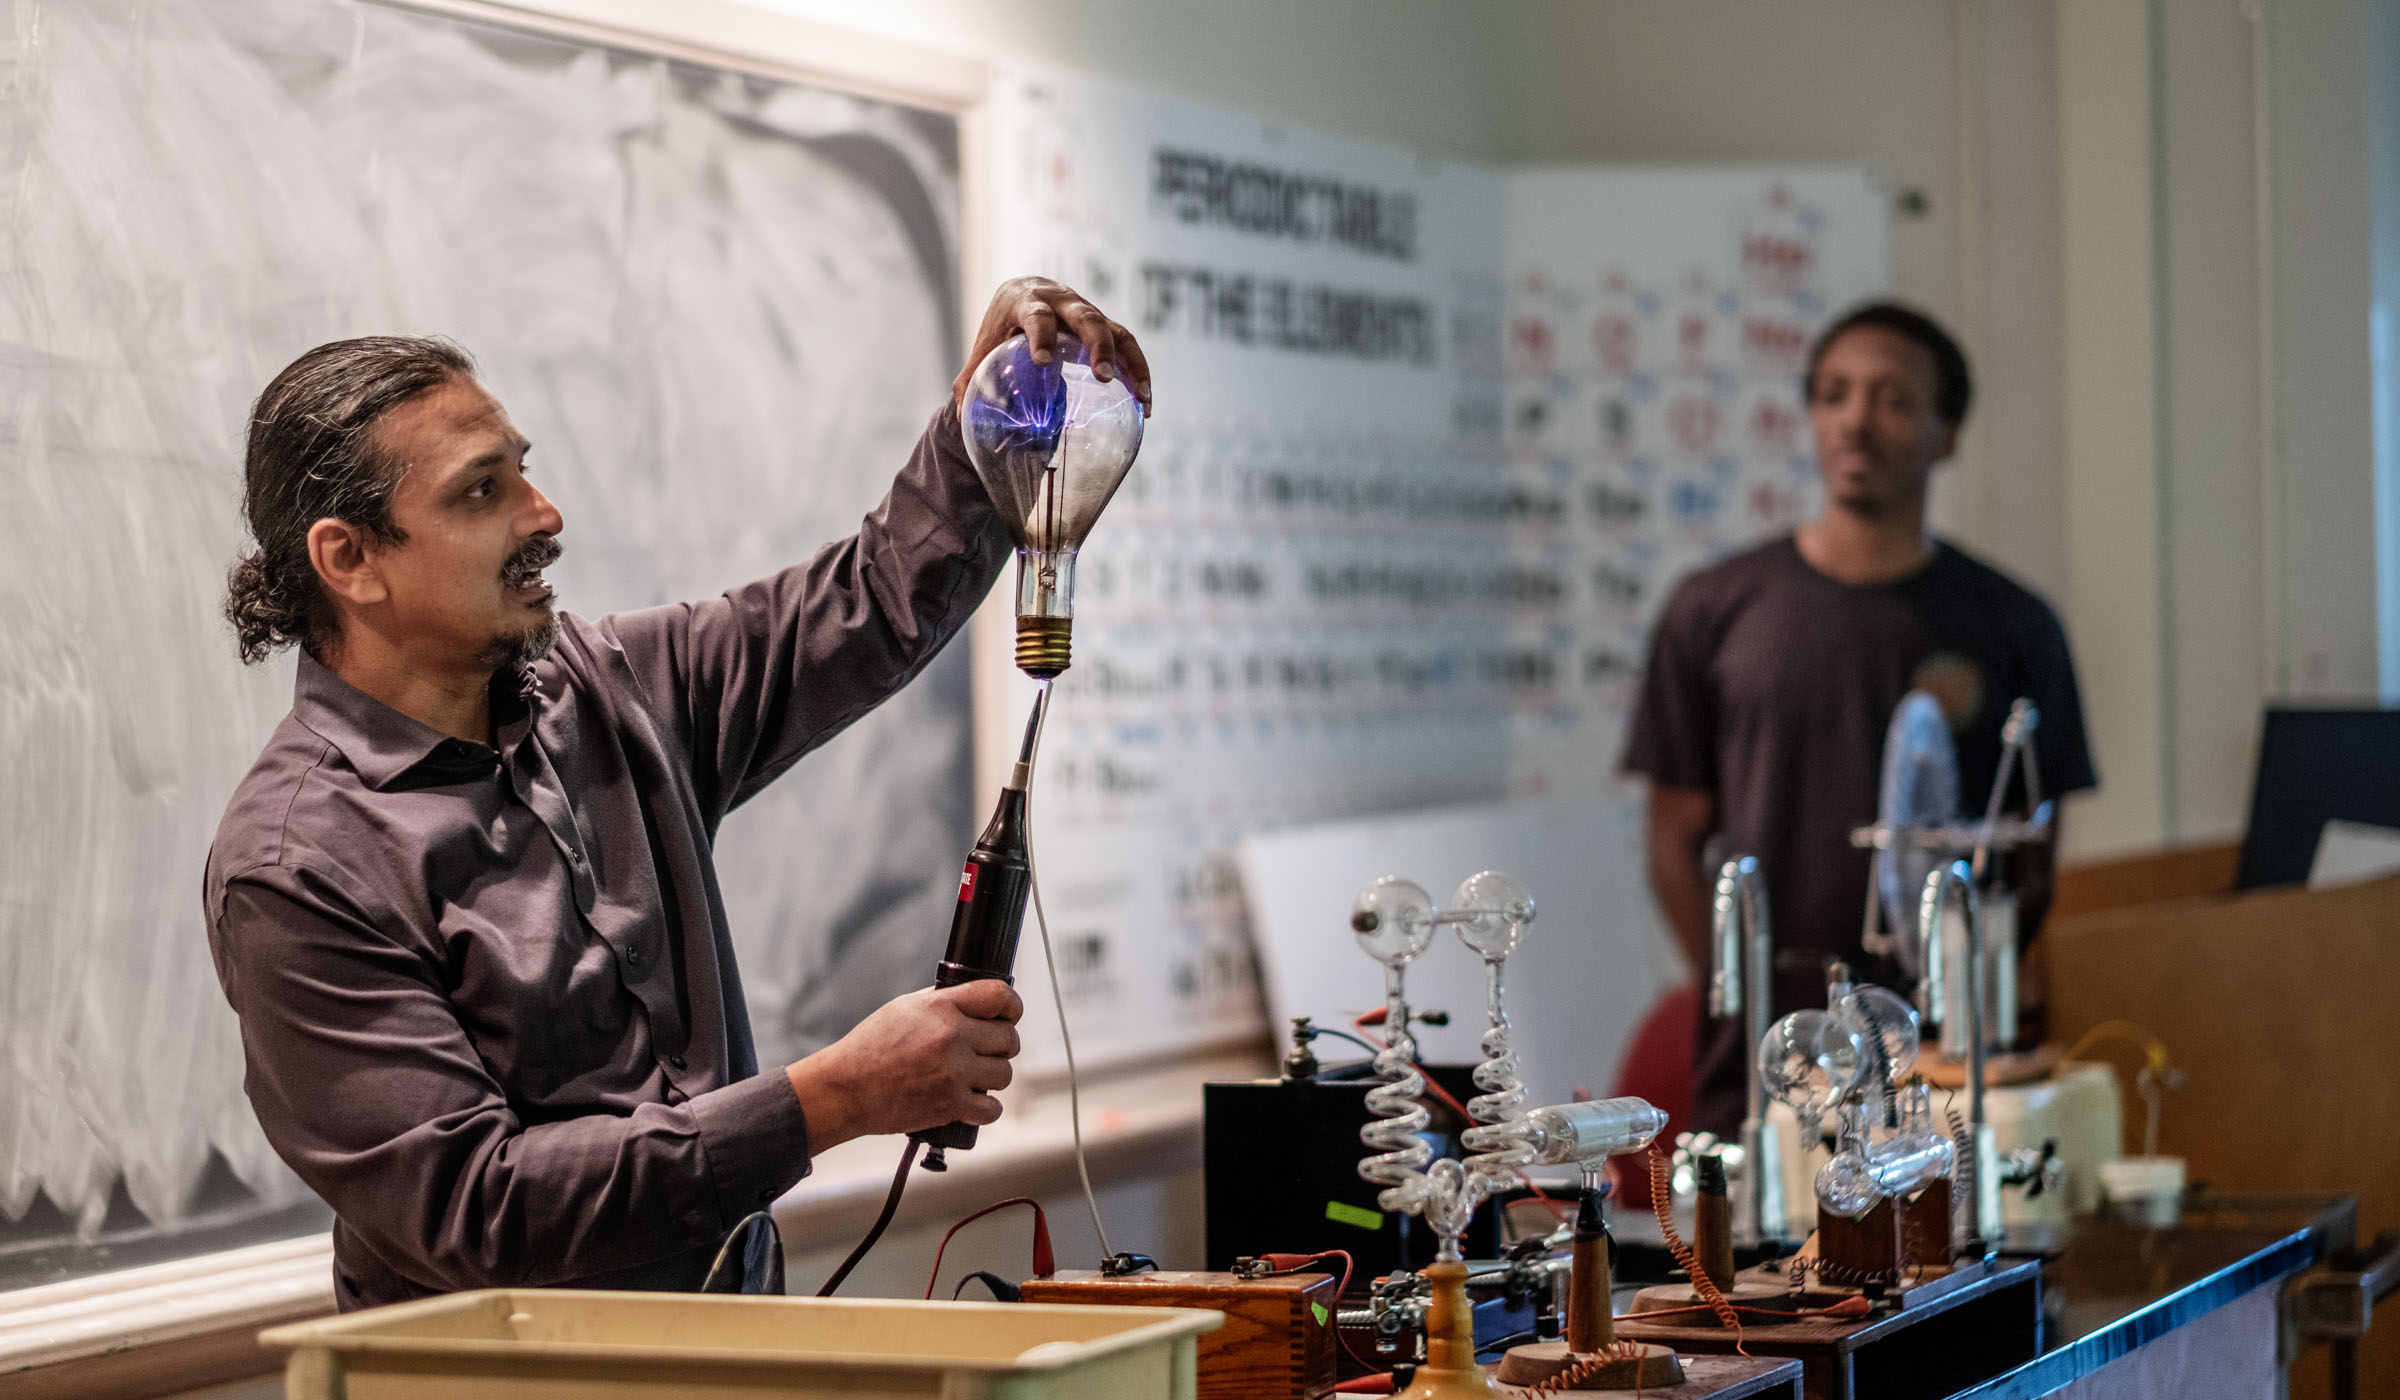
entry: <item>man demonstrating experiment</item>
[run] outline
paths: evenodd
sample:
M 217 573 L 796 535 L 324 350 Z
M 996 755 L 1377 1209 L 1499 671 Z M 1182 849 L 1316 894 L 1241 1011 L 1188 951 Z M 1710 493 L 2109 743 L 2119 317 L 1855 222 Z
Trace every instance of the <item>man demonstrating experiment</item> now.
M 1963 798 L 1979 810 L 1997 772 L 2002 726 L 2013 700 L 2030 697 L 2040 712 L 2034 741 L 2045 797 L 2095 785 L 2066 637 L 2053 611 L 2030 590 L 1926 530 L 1927 491 L 1933 468 L 1952 454 L 1972 396 L 1967 362 L 1951 337 L 1922 312 L 1878 302 L 1841 316 L 1813 344 L 1804 385 L 1825 493 L 1822 511 L 1799 529 L 1684 580 L 1658 619 L 1623 767 L 1648 779 L 1647 866 L 1658 902 L 1696 971 L 1708 971 L 1714 858 L 1755 855 L 1765 876 L 1776 955 L 1775 1014 L 1823 1004 L 1825 959 L 1846 957 L 1877 981 L 1896 980 L 1888 964 L 1869 963 L 1859 941 L 1871 859 L 1850 841 L 1852 828 L 1876 820 L 1884 734 L 1896 706 L 1911 689 L 1932 693 L 1951 725 Z M 1739 1017 L 1704 1019 L 1699 1032 L 1691 1127 L 1728 1135 L 1740 1124 L 1750 1055 Z M 2038 926 L 2054 844 L 2041 846 L 2020 921 L 2028 943 Z
M 1004 981 L 981 981 L 894 998 L 825 1050 L 760 1074 L 710 848 L 723 816 L 923 670 L 983 599 L 1010 549 L 960 438 L 956 401 L 968 370 L 861 531 L 796 566 L 713 599 L 591 619 L 556 612 L 541 570 L 560 556 L 561 514 L 529 478 L 528 445 L 457 348 L 437 339 L 373 338 L 319 346 L 279 373 L 255 406 L 245 460 L 245 514 L 257 547 L 233 569 L 228 607 L 246 661 L 299 645 L 294 705 L 229 803 L 207 864 L 203 899 L 216 968 L 241 1024 L 250 1099 L 275 1150 L 333 1209 L 337 1303 L 347 1310 L 464 1288 L 503 1285 L 692 1289 L 731 1228 L 807 1174 L 812 1154 L 850 1138 L 997 1119 L 1022 1005 Z M 1064 286 L 1023 278 L 998 290 L 966 365 L 1022 330 L 1043 358 L 1063 325 L 1147 400 L 1147 366 L 1132 336 Z

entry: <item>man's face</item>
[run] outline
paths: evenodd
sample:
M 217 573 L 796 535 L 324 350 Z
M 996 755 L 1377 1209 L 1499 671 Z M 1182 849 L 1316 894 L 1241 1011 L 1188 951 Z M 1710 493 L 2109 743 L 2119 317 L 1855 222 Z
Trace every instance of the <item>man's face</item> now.
M 553 591 L 539 574 L 558 557 L 563 520 L 556 508 L 527 478 L 526 455 L 530 445 L 495 399 L 472 378 L 460 376 L 389 411 L 376 425 L 379 446 L 404 466 L 392 500 L 393 519 L 405 536 L 401 543 L 369 547 L 388 594 L 377 623 L 411 648 L 455 664 L 493 667 L 540 658 L 556 638 Z
M 1936 410 L 1938 374 L 1932 354 L 1910 339 L 1877 326 L 1857 326 L 1841 334 L 1821 355 L 1810 386 L 1809 403 L 1820 474 L 1832 505 L 1872 517 L 1922 504 L 1931 467 L 1953 453 L 1958 427 L 1943 420 Z

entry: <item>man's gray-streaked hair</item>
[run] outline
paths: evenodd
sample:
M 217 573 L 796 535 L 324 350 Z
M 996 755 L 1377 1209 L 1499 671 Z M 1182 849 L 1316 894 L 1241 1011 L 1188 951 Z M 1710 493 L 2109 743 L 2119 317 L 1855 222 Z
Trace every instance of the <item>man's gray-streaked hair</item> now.
M 332 517 L 363 529 L 387 544 L 405 538 L 392 518 L 391 501 L 401 470 L 375 443 L 373 429 L 384 413 L 455 378 L 473 376 L 474 363 L 462 348 L 441 338 L 377 336 L 336 341 L 309 350 L 276 375 L 253 406 L 245 455 L 244 516 L 255 544 L 230 570 L 226 608 L 244 663 L 255 663 L 294 643 L 319 656 L 338 639 L 338 621 L 311 564 L 306 538 L 315 521 Z

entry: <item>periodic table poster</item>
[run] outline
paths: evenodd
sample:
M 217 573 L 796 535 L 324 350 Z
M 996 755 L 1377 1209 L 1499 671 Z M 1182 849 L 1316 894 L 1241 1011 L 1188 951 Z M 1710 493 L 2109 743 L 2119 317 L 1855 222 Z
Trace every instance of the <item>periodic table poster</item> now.
M 1159 400 L 1139 463 L 1086 546 L 1079 566 L 1074 666 L 1058 682 L 1034 793 L 1037 870 L 1079 1055 L 1097 1064 L 1259 1034 L 1263 1017 L 1233 846 L 1244 833 L 1501 797 L 1587 793 L 1605 787 L 1646 628 L 1672 573 L 1790 521 L 1807 505 L 1807 451 L 1790 361 L 1826 308 L 1880 286 L 1884 256 L 1879 208 L 1859 176 L 1808 172 L 1517 172 L 1453 163 L 1116 84 L 1020 73 L 995 101 L 996 263 L 1069 281 L 1136 330 L 1151 360 Z M 1031 928 L 1018 982 L 1027 993 L 1027 1069 L 1056 1067 L 1056 1027 Z M 1636 852 L 1626 850 L 1626 891 L 1645 900 Z M 1782 273 L 1743 280 L 1743 250 Z
M 1887 226 L 1881 197 L 1858 171 L 1797 168 L 1519 169 L 1507 174 L 1506 458 L 1526 491 L 1554 504 L 1511 531 L 1519 563 L 1547 583 L 1515 610 L 1515 637 L 1538 658 L 1512 712 L 1509 791 L 1519 797 L 1611 792 L 1654 618 L 1676 580 L 1741 548 L 1789 530 L 1816 510 L 1820 495 L 1800 385 L 1808 345 L 1831 316 L 1886 286 Z M 1629 898 L 1645 891 L 1638 863 L 1627 873 Z

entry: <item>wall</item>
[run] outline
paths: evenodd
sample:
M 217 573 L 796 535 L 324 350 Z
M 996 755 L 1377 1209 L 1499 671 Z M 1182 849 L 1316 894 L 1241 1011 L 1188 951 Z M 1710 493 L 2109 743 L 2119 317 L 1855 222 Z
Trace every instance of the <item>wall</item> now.
M 2366 4 L 2353 0 L 2238 6 L 2107 0 L 2060 11 L 2061 148 L 2071 297 L 2063 349 L 2071 403 L 2068 507 L 2079 543 L 2070 578 L 2069 621 L 2116 639 L 2098 665 L 2114 687 L 2102 703 L 2125 757 L 2097 808 L 2110 845 L 2224 839 L 2243 827 L 2260 706 L 2276 699 L 2357 701 L 2375 694 L 2377 677 L 2367 137 Z M 2095 287 L 2109 311 L 2074 300 Z
M 1894 289 L 1953 323 L 1979 366 L 1979 407 L 1933 501 L 1936 526 L 2020 576 L 2057 603 L 2075 640 L 2104 784 L 2068 821 L 2069 851 L 2086 856 L 2238 833 L 2244 819 L 2259 710 L 2269 697 L 2359 699 L 2378 690 L 2375 521 L 2400 540 L 2400 482 L 2376 497 L 2367 310 L 2374 292 L 2369 235 L 2368 16 L 2392 0 L 2263 0 L 2254 6 L 2141 0 L 1795 0 L 1769 7 L 1738 0 L 1541 0 L 1522 6 L 1227 3 L 1201 10 L 1149 1 L 1104 9 L 1088 0 L 899 0 L 869 13 L 828 0 L 749 1 L 948 50 L 1048 61 L 1456 157 L 1573 162 L 1800 161 L 1865 164 L 1894 195 Z
M 1035 62 L 1220 103 L 1274 117 L 1454 158 L 1505 159 L 1522 153 L 1525 110 L 1518 96 L 1521 57 L 1534 31 L 1527 13 L 1512 5 L 1462 5 L 1434 0 L 1215 0 L 1202 5 L 1165 0 L 881 0 L 871 7 L 851 0 L 746 0 L 757 6 L 992 61 Z
M 1893 288 L 1957 327 L 1979 367 L 1979 403 L 1958 461 L 1944 472 L 1934 500 L 1937 523 L 2055 598 L 2064 582 L 2058 527 L 2055 222 L 2046 5 L 1945 5 L 1899 0 L 1810 0 L 1773 6 L 1706 0 L 1664 7 L 1634 0 L 1549 0 L 1529 66 L 1530 156 L 1558 161 L 1805 161 L 1865 165 L 1894 197 Z
M 1763 8 L 1733 0 L 1543 0 L 1529 64 L 1528 154 L 1545 160 L 1817 160 L 1865 162 L 1896 194 L 1923 194 L 1920 218 L 1895 205 L 1895 289 L 1954 323 L 1978 365 L 1984 392 L 1960 454 L 1935 491 L 1935 523 L 2051 596 L 2073 634 L 2105 785 L 2068 822 L 2070 852 L 2083 855 L 2233 835 L 2243 825 L 2259 708 L 2269 696 L 2357 699 L 2377 689 L 2371 382 L 2366 0 L 2267 0 L 2256 6 L 2129 0 L 2029 3 L 1809 0 Z
M 2369 149 L 2374 305 L 2371 317 L 2371 342 L 2374 348 L 2375 494 L 2378 617 L 2379 693 L 2384 705 L 2400 704 L 2400 0 L 2371 0 L 2368 10 Z

